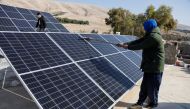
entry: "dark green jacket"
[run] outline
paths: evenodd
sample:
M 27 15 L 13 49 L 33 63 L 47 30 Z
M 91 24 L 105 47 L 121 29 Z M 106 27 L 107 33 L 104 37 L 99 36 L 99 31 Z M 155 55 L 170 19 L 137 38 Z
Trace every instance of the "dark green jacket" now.
M 162 37 L 160 33 L 160 29 L 158 27 L 154 29 L 153 29 L 151 33 L 147 33 L 144 37 L 134 41 L 127 43 L 128 45 L 128 49 L 133 50 L 143 50 L 142 57 L 142 59 L 141 68 L 143 72 L 148 73 L 163 72 L 164 68 L 165 55 L 164 50 L 164 45 L 162 39 Z

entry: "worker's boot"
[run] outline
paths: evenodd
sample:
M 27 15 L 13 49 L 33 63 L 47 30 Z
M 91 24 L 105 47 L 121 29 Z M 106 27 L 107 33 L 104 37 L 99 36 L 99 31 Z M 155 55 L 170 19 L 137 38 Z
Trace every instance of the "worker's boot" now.
M 136 104 L 131 105 L 129 108 L 130 109 L 143 109 L 142 106 L 143 105 L 140 105 L 136 103 Z

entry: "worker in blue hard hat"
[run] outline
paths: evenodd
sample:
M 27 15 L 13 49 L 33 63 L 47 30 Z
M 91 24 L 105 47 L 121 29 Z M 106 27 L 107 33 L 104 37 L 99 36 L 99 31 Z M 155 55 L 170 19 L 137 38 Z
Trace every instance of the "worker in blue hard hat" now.
M 144 73 L 140 91 L 139 96 L 137 103 L 131 106 L 130 109 L 142 109 L 143 104 L 147 97 L 148 99 L 149 97 L 149 102 L 146 107 L 151 108 L 157 107 L 158 103 L 158 95 L 160 84 L 161 84 L 162 76 L 164 68 L 165 55 L 164 50 L 164 46 L 162 38 L 159 27 L 158 28 L 156 20 L 152 19 L 150 19 L 144 22 L 144 29 L 146 32 L 146 33 L 144 37 L 134 41 L 126 43 L 118 44 L 117 45 L 117 46 L 132 50 L 143 50 L 142 57 L 141 68 Z

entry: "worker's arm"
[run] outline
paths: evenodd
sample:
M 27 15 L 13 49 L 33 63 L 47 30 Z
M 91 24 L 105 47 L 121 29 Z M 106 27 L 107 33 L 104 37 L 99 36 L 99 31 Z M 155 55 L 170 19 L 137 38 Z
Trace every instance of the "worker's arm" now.
M 144 39 L 144 37 L 133 41 L 124 43 L 124 45 L 130 45 L 128 44 L 133 45 L 134 45 L 138 43 L 141 43 Z
M 153 46 L 157 43 L 155 38 L 153 37 L 149 37 L 145 39 L 139 43 L 134 43 L 136 44 L 132 43 L 128 43 L 128 44 L 127 48 L 131 50 L 139 50 L 149 48 Z

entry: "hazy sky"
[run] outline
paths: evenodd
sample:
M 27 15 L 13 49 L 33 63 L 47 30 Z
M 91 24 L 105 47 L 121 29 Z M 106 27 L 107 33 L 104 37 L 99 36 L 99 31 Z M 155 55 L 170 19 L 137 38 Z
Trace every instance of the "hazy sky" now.
M 175 19 L 177 19 L 180 24 L 190 25 L 190 0 L 60 0 L 58 1 L 69 2 L 83 3 L 92 4 L 106 8 L 121 7 L 122 7 L 129 10 L 134 13 L 137 14 L 145 12 L 146 8 L 150 5 L 152 4 L 153 5 L 157 8 L 156 9 L 161 5 L 166 5 L 172 7 L 173 10 L 172 13 Z

